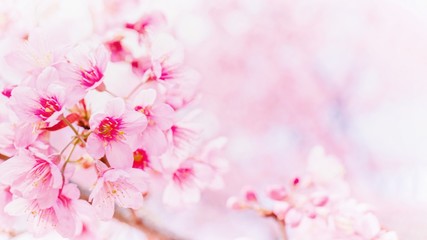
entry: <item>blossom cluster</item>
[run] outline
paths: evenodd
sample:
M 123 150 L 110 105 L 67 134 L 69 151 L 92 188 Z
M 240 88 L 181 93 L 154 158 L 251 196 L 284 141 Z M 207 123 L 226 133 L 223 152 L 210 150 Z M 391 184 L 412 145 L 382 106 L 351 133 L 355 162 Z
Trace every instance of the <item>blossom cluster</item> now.
M 77 41 L 57 41 L 58 33 L 49 28 L 38 27 L 12 35 L 12 48 L 5 53 L 5 62 L 10 70 L 1 76 L 0 123 L 0 230 L 11 229 L 20 218 L 28 220 L 28 230 L 38 237 L 55 229 L 62 237 L 77 238 L 96 234 L 95 224 L 99 220 L 111 220 L 118 206 L 122 208 L 138 209 L 142 207 L 145 196 L 150 193 L 149 183 L 155 181 L 163 183 L 163 203 L 174 205 L 198 202 L 202 189 L 221 186 L 221 175 L 225 168 L 225 162 L 218 155 L 226 140 L 220 138 L 208 142 L 202 135 L 203 126 L 198 119 L 197 98 L 197 74 L 185 67 L 180 49 L 173 38 L 167 31 L 164 17 L 158 13 L 143 14 L 136 20 L 98 23 L 91 34 Z M 107 1 L 104 11 L 121 9 L 107 7 L 115 1 Z M 95 19 L 98 9 L 91 9 Z M 104 12 L 103 16 L 115 16 Z
M 348 184 L 344 178 L 344 168 L 336 158 L 326 155 L 322 147 L 315 147 L 309 156 L 307 174 L 294 178 L 286 185 L 270 185 L 263 194 L 258 193 L 250 187 L 244 188 L 240 197 L 230 197 L 227 202 L 229 208 L 237 210 L 252 210 L 267 218 L 273 218 L 278 224 L 282 231 L 284 239 L 335 239 L 374 240 L 398 240 L 398 235 L 382 226 L 372 207 L 356 200 L 350 195 Z

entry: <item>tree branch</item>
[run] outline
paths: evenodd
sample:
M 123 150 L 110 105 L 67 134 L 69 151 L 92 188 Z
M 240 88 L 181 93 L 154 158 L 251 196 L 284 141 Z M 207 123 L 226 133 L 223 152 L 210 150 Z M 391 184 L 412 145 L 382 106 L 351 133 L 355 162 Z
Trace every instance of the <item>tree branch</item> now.
M 164 229 L 160 229 L 152 223 L 149 222 L 139 217 L 134 210 L 130 210 L 130 216 L 125 216 L 119 209 L 114 213 L 114 218 L 121 222 L 125 223 L 141 231 L 146 235 L 148 240 L 183 240 L 183 238 L 178 237 L 174 234 L 169 231 Z

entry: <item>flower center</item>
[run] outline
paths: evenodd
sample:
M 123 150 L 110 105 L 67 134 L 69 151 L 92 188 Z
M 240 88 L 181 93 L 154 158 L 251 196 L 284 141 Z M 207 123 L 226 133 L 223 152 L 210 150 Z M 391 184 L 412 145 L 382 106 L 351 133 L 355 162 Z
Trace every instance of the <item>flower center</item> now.
M 173 180 L 178 183 L 182 185 L 184 183 L 192 176 L 194 175 L 193 173 L 193 169 L 191 168 L 181 168 L 177 170 L 176 170 L 173 175 Z
M 82 75 L 81 85 L 87 88 L 89 88 L 91 87 L 101 80 L 103 76 L 103 74 L 99 69 L 97 66 L 93 66 L 93 67 L 87 70 L 81 70 L 81 77 Z
M 142 149 L 138 148 L 133 154 L 134 158 L 133 168 L 139 168 L 143 170 L 148 167 L 149 167 L 150 163 L 147 153 Z
M 136 106 L 134 109 L 135 111 L 143 113 L 147 118 L 148 121 L 148 125 L 153 126 L 151 125 L 155 125 L 155 123 L 152 118 L 151 115 L 151 106 L 141 107 L 143 106 Z
M 105 117 L 100 123 L 98 127 L 95 131 L 95 132 L 99 137 L 105 141 L 109 142 L 117 139 L 125 133 L 122 131 L 120 131 L 121 125 L 121 119 L 117 119 L 110 117 Z
M 39 102 L 40 106 L 40 108 L 35 111 L 35 113 L 37 116 L 43 120 L 45 120 L 52 116 L 54 113 L 61 110 L 61 106 L 56 98 L 57 97 L 49 97 L 45 98 L 41 98 Z

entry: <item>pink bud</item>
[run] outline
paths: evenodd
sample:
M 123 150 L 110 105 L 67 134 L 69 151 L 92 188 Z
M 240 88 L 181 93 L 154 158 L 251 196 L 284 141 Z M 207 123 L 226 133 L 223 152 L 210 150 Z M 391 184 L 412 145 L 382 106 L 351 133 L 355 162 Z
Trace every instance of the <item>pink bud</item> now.
M 282 186 L 276 185 L 274 186 L 270 186 L 268 190 L 266 191 L 269 193 L 267 193 L 270 198 L 274 200 L 280 201 L 285 199 L 287 195 L 286 189 Z
M 243 189 L 243 192 L 245 200 L 249 202 L 257 202 L 257 195 L 255 191 L 249 187 L 247 187 Z
M 243 208 L 243 203 L 236 197 L 230 197 L 227 201 L 226 205 L 228 209 L 229 208 L 235 210 L 239 210 Z
M 311 210 L 307 211 L 306 216 L 312 219 L 316 218 L 317 217 L 317 213 L 313 210 L 315 209 L 309 209 Z
M 285 220 L 286 223 L 288 224 L 292 227 L 298 227 L 302 219 L 302 214 L 298 211 L 294 209 L 290 209 L 286 215 Z
M 323 193 L 314 193 L 313 195 L 312 193 L 311 200 L 312 204 L 318 207 L 322 207 L 326 205 L 329 200 L 328 196 L 327 196 Z
M 1 93 L 8 98 L 12 97 L 11 96 L 12 90 L 17 86 L 15 85 L 9 87 L 5 87 Z

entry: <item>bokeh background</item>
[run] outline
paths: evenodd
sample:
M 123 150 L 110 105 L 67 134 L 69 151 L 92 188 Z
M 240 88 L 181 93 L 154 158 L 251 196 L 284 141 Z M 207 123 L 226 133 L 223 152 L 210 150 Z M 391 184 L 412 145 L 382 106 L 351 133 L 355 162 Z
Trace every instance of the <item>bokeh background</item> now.
M 427 240 L 427 127 L 427 1 L 388 0 L 373 1 L 303 0 L 226 0 L 208 1 L 198 0 L 176 1 L 164 0 L 149 4 L 152 9 L 158 9 L 165 13 L 172 30 L 185 49 L 187 63 L 202 75 L 203 105 L 217 117 L 218 124 L 211 126 L 229 139 L 226 155 L 230 162 L 230 170 L 226 177 L 225 191 L 205 193 L 202 204 L 185 213 L 177 214 L 188 220 L 175 229 L 184 233 L 191 229 L 196 239 L 229 239 L 246 236 L 255 239 L 272 239 L 275 233 L 274 224 L 251 213 L 231 212 L 224 209 L 224 202 L 229 195 L 236 194 L 245 184 L 261 188 L 272 183 L 283 182 L 303 171 L 309 151 L 314 145 L 322 145 L 328 153 L 339 157 L 346 167 L 353 194 L 357 199 L 373 205 L 384 225 L 397 231 L 402 239 Z

